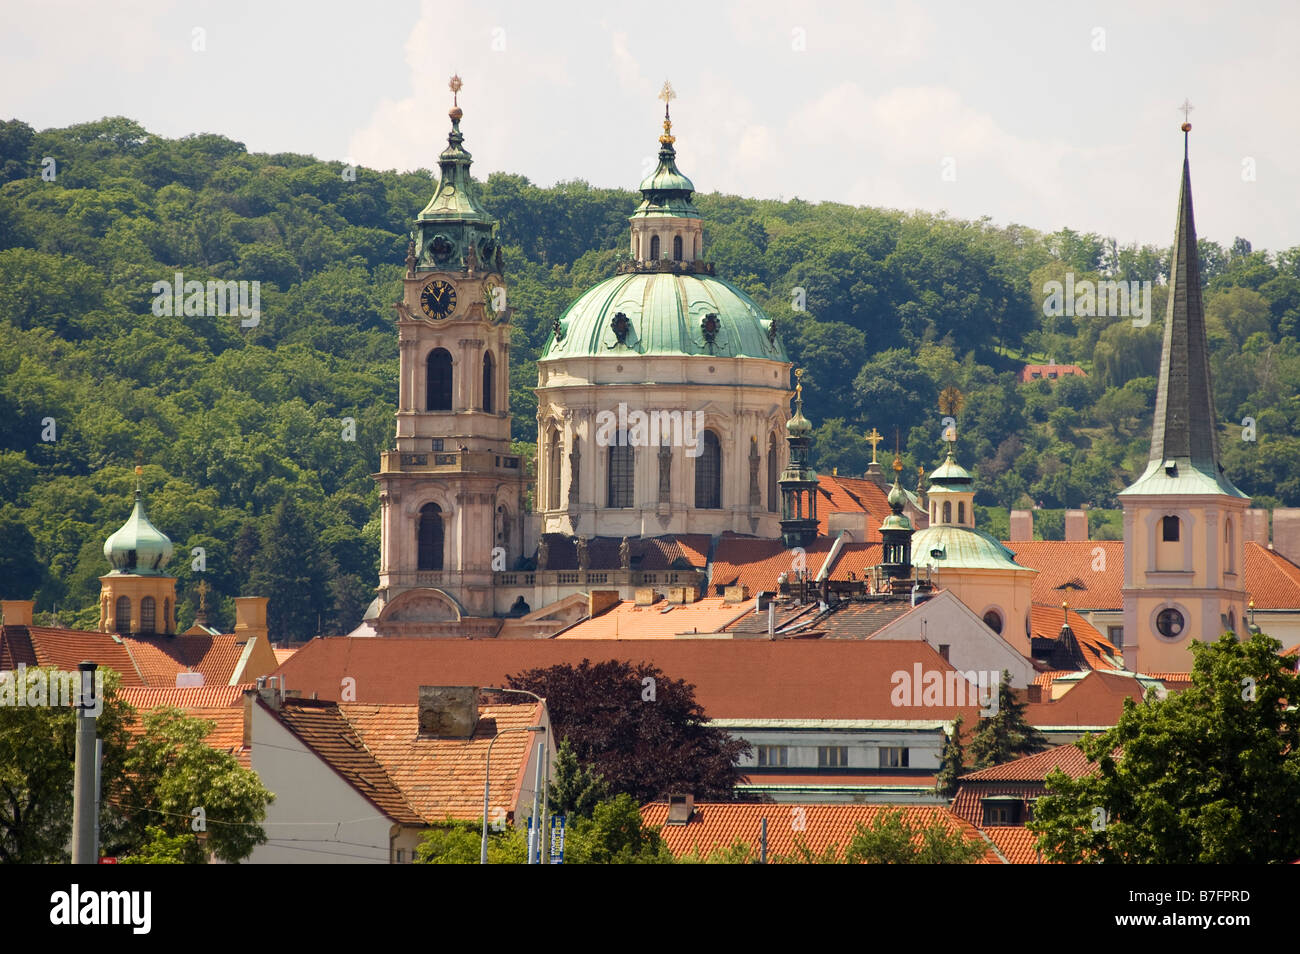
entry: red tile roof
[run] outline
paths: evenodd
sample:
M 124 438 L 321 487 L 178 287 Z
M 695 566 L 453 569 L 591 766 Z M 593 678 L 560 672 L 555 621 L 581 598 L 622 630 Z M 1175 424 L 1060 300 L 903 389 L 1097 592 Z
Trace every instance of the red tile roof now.
M 1029 703 L 1025 715 L 1030 724 L 1037 726 L 1080 726 L 1109 727 L 1115 725 L 1122 711 L 1124 698 L 1132 698 L 1139 703 L 1143 700 L 1144 688 L 1133 675 L 1121 675 L 1114 670 L 1097 670 L 1088 673 L 1055 702 Z
M 158 708 L 171 707 L 180 709 L 187 717 L 203 720 L 214 724 L 204 741 L 210 748 L 234 755 L 242 767 L 251 769 L 250 754 L 244 744 L 245 712 L 242 705 L 182 705 L 174 703 L 164 703 L 153 706 L 144 706 L 128 697 L 130 704 L 138 710 L 137 718 L 126 727 L 133 737 L 143 736 L 145 714 Z M 151 690 L 129 689 L 124 693 L 147 692 Z
M 259 699 L 255 704 L 263 706 L 290 732 L 315 753 L 341 777 L 389 818 L 400 824 L 421 825 L 424 821 L 367 747 L 336 703 L 291 698 L 285 700 L 276 712 Z
M 247 646 L 247 638 L 234 634 L 220 634 L 215 636 L 203 635 L 138 637 L 124 637 L 124 642 L 149 686 L 161 687 L 175 686 L 177 673 L 198 672 L 204 675 L 205 685 L 228 685 L 234 675 L 239 661 Z
M 394 638 L 377 639 L 336 637 L 312 640 L 279 669 L 291 687 L 324 699 L 339 698 L 342 677 L 353 676 L 359 701 L 370 703 L 407 703 L 417 699 L 419 685 L 500 686 L 510 674 L 560 664 L 578 665 L 583 659 L 642 661 L 658 666 L 667 676 L 694 684 L 697 700 L 710 718 L 949 720 L 961 711 L 970 725 L 978 718 L 974 707 L 897 707 L 892 704 L 893 672 L 912 672 L 914 666 L 945 672 L 953 669 L 931 646 L 921 641 L 755 639 L 607 640 L 498 640 Z
M 851 840 L 857 824 L 871 825 L 883 812 L 902 809 L 906 823 L 926 828 L 937 820 L 950 832 L 959 832 L 970 841 L 987 845 L 977 829 L 942 806 L 892 806 L 888 805 L 697 803 L 690 821 L 683 825 L 667 825 L 668 803 L 658 802 L 642 806 L 642 818 L 647 825 L 658 828 L 670 852 L 679 857 L 696 851 L 702 856 L 742 841 L 751 848 L 751 858 L 757 858 L 762 819 L 767 818 L 768 857 L 792 854 L 799 841 L 818 854 L 834 844 L 843 852 Z M 990 846 L 980 863 L 1002 863 Z
M 661 600 L 649 606 L 638 606 L 632 601 L 623 601 L 601 615 L 580 622 L 559 634 L 556 639 L 627 639 L 672 638 L 681 634 L 714 633 L 753 611 L 752 599 L 742 603 L 726 602 L 723 597 L 709 597 L 690 604 L 674 604 Z
M 42 666 L 54 666 L 63 671 L 76 671 L 79 663 L 88 659 L 120 673 L 124 686 L 137 686 L 146 684 L 122 642 L 111 634 L 42 627 L 10 627 L 5 628 L 6 637 L 14 630 L 25 629 L 38 664 Z M 14 643 L 21 641 L 19 636 Z
M 1094 669 L 1122 669 L 1118 663 L 1119 649 L 1074 610 L 1070 609 L 1068 613 L 1069 624 L 1089 666 Z M 1036 603 L 1031 606 L 1031 628 L 1033 637 L 1044 639 L 1055 639 L 1060 633 L 1068 612 L 1058 604 L 1044 604 Z
M 1245 584 L 1249 597 L 1254 600 L 1256 608 L 1263 610 L 1300 608 L 1300 567 L 1279 553 L 1248 540 L 1245 544 Z
M 1058 606 L 1064 600 L 1077 609 L 1122 609 L 1124 546 L 1123 541 L 1006 541 L 1005 545 L 1014 552 L 1016 561 L 1023 566 L 1039 571 L 1032 582 L 1032 602 Z M 1083 585 L 1083 590 L 1075 588 L 1071 583 Z
M 539 724 L 543 716 L 540 704 L 530 703 L 480 706 L 480 719 L 472 739 L 431 739 L 418 736 L 418 709 L 416 705 L 364 705 L 345 703 L 338 707 L 373 756 L 419 815 L 431 822 L 451 818 L 469 820 L 483 817 L 483 773 L 488 746 L 499 731 Z M 531 786 L 529 755 L 536 737 L 533 733 L 513 732 L 500 736 L 492 748 L 490 791 L 493 804 L 514 807 L 525 783 Z
M 184 709 L 229 707 L 242 705 L 242 694 L 244 690 L 253 688 L 253 684 L 243 684 L 235 686 L 215 685 L 187 688 L 139 687 L 124 687 L 118 694 L 135 709 L 151 709 L 163 706 L 176 706 Z
M 969 781 L 1042 781 L 1055 769 L 1059 769 L 1071 778 L 1080 778 L 1090 774 L 1095 770 L 1095 763 L 1090 762 L 1076 743 L 1055 747 L 1039 753 L 962 775 L 961 780 L 963 784 Z
M 1043 861 L 1036 845 L 1037 835 L 1023 826 L 989 826 L 980 829 L 993 843 L 1009 864 L 1035 864 L 1052 863 Z
M 776 589 L 780 573 L 793 574 L 801 562 L 811 580 L 818 574 L 835 541 L 822 535 L 810 543 L 801 555 L 784 547 L 780 540 L 767 540 L 724 534 L 719 539 L 714 557 L 711 585 L 714 589 L 734 584 L 742 584 L 749 587 L 751 594 Z M 868 568 L 880 563 L 882 547 L 880 543 L 851 543 L 844 545 L 830 576 L 831 580 L 848 580 L 851 573 L 857 580 L 866 577 Z
M 1072 375 L 1087 376 L 1085 371 L 1077 365 L 1063 365 L 1051 364 L 1047 365 L 1035 364 L 1028 364 L 1023 367 L 1020 373 L 1020 380 L 1022 384 L 1035 380 L 1048 380 Z

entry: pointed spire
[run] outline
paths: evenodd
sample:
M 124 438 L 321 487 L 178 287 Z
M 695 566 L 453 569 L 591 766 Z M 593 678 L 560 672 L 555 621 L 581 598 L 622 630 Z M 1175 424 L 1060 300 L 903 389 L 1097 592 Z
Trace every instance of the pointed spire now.
M 1149 461 L 1165 465 L 1182 463 L 1217 478 L 1219 470 L 1216 428 L 1217 418 L 1214 407 L 1193 208 L 1188 151 L 1190 123 L 1184 122 L 1184 159 L 1175 238 L 1171 262 L 1169 301 L 1167 308 L 1153 432 Z

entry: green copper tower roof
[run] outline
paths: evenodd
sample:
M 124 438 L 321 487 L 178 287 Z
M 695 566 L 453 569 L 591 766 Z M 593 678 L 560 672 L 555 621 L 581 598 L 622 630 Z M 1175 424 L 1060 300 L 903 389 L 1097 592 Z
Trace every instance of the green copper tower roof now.
M 171 557 L 173 550 L 172 544 L 168 537 L 151 524 L 147 516 L 140 491 L 137 486 L 133 510 L 125 524 L 106 540 L 103 551 L 113 567 L 111 574 L 123 574 L 157 576 L 163 575 L 161 569 Z
M 1177 222 L 1170 269 L 1170 289 L 1166 315 L 1151 445 L 1147 469 L 1134 484 L 1122 491 L 1121 495 L 1180 494 L 1220 494 L 1242 498 L 1246 497 L 1224 474 L 1218 458 L 1216 414 L 1214 404 L 1193 209 L 1187 141 L 1190 123 L 1184 123 L 1184 156 Z
M 456 102 L 456 95 L 463 86 L 458 76 L 453 76 L 449 86 L 454 95 L 453 107 L 448 114 L 452 124 L 447 146 L 439 155 L 440 178 L 432 198 L 416 218 L 415 251 L 419 270 L 466 268 L 501 271 L 495 232 L 496 223 L 481 205 L 470 172 L 473 157 L 463 146 L 464 137 L 459 127 L 463 112 Z
M 675 160 L 674 137 L 671 133 L 671 121 L 669 113 L 669 102 L 674 96 L 670 85 L 666 84 L 660 95 L 665 101 L 663 132 L 659 139 L 660 145 L 657 168 L 642 181 L 639 187 L 643 197 L 630 219 L 650 217 L 668 217 L 701 218 L 692 201 L 694 187 L 692 181 L 678 170 Z

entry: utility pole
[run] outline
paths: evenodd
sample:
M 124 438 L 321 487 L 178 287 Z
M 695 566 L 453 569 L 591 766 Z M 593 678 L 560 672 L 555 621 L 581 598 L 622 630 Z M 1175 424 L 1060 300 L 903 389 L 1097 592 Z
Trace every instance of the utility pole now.
M 95 697 L 95 677 L 97 666 L 92 660 L 79 663 L 80 689 L 77 705 L 75 755 L 72 859 L 74 864 L 96 864 L 96 806 L 97 802 L 96 781 L 98 770 L 96 762 L 96 723 L 100 702 Z

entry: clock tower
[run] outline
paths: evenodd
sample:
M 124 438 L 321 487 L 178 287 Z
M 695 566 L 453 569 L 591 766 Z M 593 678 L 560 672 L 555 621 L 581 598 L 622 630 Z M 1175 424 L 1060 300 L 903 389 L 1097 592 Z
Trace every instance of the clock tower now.
M 439 156 L 440 178 L 432 198 L 417 218 L 408 248 L 402 298 L 396 304 L 400 362 L 396 448 L 383 454 L 379 475 L 382 532 L 379 599 L 369 615 L 380 635 L 418 635 L 421 623 L 494 616 L 493 572 L 515 568 L 523 543 L 523 496 L 527 481 L 519 457 L 510 452 L 508 304 L 495 222 L 479 204 L 459 124 L 463 114 L 455 99 L 462 82 L 454 76 L 449 143 Z

